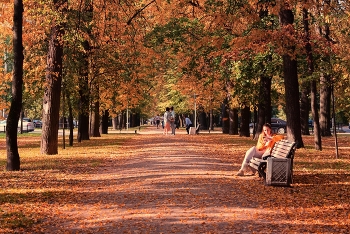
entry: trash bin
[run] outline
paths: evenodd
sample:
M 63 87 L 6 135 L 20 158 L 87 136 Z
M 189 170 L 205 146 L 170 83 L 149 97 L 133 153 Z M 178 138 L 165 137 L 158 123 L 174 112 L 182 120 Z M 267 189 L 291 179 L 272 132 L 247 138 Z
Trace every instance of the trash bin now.
M 192 127 L 190 127 L 189 132 L 190 135 L 196 135 L 196 128 Z
M 267 159 L 266 178 L 266 183 L 267 185 L 278 186 L 285 186 L 287 187 L 291 185 L 292 181 L 292 160 L 289 158 L 275 158 L 271 157 Z

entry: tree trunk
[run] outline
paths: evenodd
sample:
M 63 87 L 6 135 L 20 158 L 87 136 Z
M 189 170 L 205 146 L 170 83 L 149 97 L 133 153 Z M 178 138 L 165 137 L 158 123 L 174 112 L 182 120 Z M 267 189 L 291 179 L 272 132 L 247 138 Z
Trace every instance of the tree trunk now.
M 272 81 L 271 77 L 270 77 L 263 75 L 260 78 L 259 102 L 258 105 L 258 118 L 256 130 L 255 134 L 254 139 L 258 139 L 259 134 L 262 132 L 263 125 L 266 123 L 271 123 L 271 111 L 272 113 L 271 106 L 271 81 Z
M 249 106 L 243 106 L 245 107 L 241 109 L 241 119 L 239 135 L 240 136 L 250 137 L 250 131 L 249 127 L 250 119 L 250 110 Z
M 12 84 L 12 96 L 11 105 L 7 121 L 6 138 L 7 160 L 6 171 L 15 171 L 20 170 L 20 158 L 18 150 L 17 135 L 17 131 L 18 123 L 20 115 L 22 108 L 22 96 L 23 74 L 23 62 L 24 58 L 23 53 L 22 32 L 23 10 L 23 5 L 22 0 L 15 0 L 14 3 L 13 31 L 13 48 L 14 64 Z
M 83 140 L 89 140 L 89 107 L 90 98 L 89 81 L 89 60 L 90 56 L 91 48 L 89 41 L 86 40 L 82 42 L 83 51 L 82 51 L 80 72 L 79 87 L 80 103 L 78 133 L 77 137 L 79 143 Z M 85 24 L 87 25 L 86 28 L 83 28 L 85 34 L 84 36 L 91 38 L 92 34 L 90 26 L 88 26 L 91 22 L 93 18 L 93 6 L 91 0 L 84 1 L 83 19 Z
M 93 105 L 92 109 L 93 109 L 91 116 L 91 124 L 90 135 L 93 137 L 100 137 L 100 122 L 99 107 L 100 105 L 98 99 Z
M 229 120 L 229 113 L 228 102 L 227 97 L 224 101 L 224 103 L 222 105 L 222 133 L 225 134 L 229 134 L 229 125 L 230 127 Z
M 104 134 L 108 134 L 108 127 L 109 115 L 109 111 L 107 110 L 105 110 L 103 116 L 102 115 L 101 128 L 101 133 Z M 116 119 L 115 117 L 114 119 Z M 117 126 L 116 124 L 115 126 Z
M 67 95 L 68 105 L 68 121 L 70 129 L 68 130 L 70 130 L 69 139 L 69 146 L 73 146 L 73 139 L 74 141 L 73 136 L 74 129 L 73 116 L 73 110 L 72 105 L 70 99 L 70 95 L 68 91 L 66 97 Z
M 283 70 L 285 89 L 286 110 L 287 124 L 287 138 L 288 140 L 296 142 L 297 148 L 304 147 L 301 134 L 300 117 L 299 89 L 297 70 L 297 62 L 293 57 L 295 50 L 295 46 L 289 46 L 285 48 L 287 52 L 282 56 L 283 60 Z M 289 28 L 282 33 L 293 34 L 290 29 L 294 21 L 294 16 L 292 10 L 288 9 L 285 5 L 280 12 L 280 20 L 283 28 Z M 288 36 L 294 36 L 290 35 Z
M 83 140 L 89 140 L 89 97 L 88 82 L 88 78 L 86 73 L 86 76 L 81 78 L 79 82 L 80 83 L 79 88 L 80 99 L 79 120 L 78 131 L 78 135 L 77 138 L 79 143 Z
M 120 124 L 121 114 L 116 115 L 118 116 L 112 118 L 112 124 L 113 130 L 119 130 L 120 128 Z M 103 116 L 102 118 L 102 125 L 103 123 Z
M 309 117 L 310 107 L 309 109 L 310 103 L 309 99 L 310 91 L 310 83 L 309 81 L 305 81 L 302 86 L 300 101 L 300 110 L 301 118 L 300 116 L 301 124 L 301 130 L 303 135 L 310 135 L 309 128 L 309 122 L 308 124 Z
M 209 115 L 209 130 L 214 130 L 213 117 L 213 109 L 211 109 Z
M 123 110 L 119 115 L 119 128 L 121 131 L 124 127 L 126 130 L 126 120 L 125 122 L 126 116 L 126 114 Z
M 323 73 L 320 78 L 320 121 L 321 135 L 324 136 L 331 136 L 331 117 L 332 119 L 331 112 L 331 102 L 332 84 L 331 77 L 329 74 L 325 74 Z M 327 40 L 330 44 L 332 40 L 330 37 L 330 27 L 328 22 L 325 22 L 325 25 L 324 30 L 325 34 L 324 36 L 326 40 Z M 331 62 L 330 53 L 326 53 L 324 60 L 325 64 L 328 65 L 327 69 L 331 70 Z M 330 8 L 331 2 L 331 0 L 326 0 L 324 1 L 325 7 L 326 7 Z
M 317 103 L 317 92 L 316 81 L 312 81 L 311 88 L 311 102 L 313 121 L 313 129 L 314 137 L 315 149 L 321 151 L 322 149 L 321 133 L 320 129 L 319 118 Z
M 41 153 L 44 154 L 51 155 L 58 154 L 58 137 L 59 119 L 60 101 L 62 78 L 63 50 L 62 38 L 64 34 L 63 26 L 60 24 L 56 25 L 52 26 L 51 31 L 47 60 L 46 83 L 46 88 L 44 93 L 43 102 L 43 112 L 42 117 L 43 123 L 42 127 L 41 148 Z M 61 5 L 67 1 L 65 0 L 53 0 L 56 10 L 60 9 Z
M 199 122 L 201 131 L 202 130 L 208 130 L 207 123 L 207 116 L 206 111 L 205 113 L 202 107 L 200 111 L 200 112 L 198 116 L 199 116 Z
M 322 146 L 320 130 L 319 119 L 317 101 L 317 90 L 316 85 L 317 85 L 315 80 L 312 80 L 311 83 L 310 87 L 311 91 L 310 95 L 311 99 L 311 107 L 313 122 L 313 129 L 315 148 L 317 150 L 322 150 Z M 311 76 L 314 72 L 314 62 L 310 40 L 309 23 L 309 14 L 307 9 L 303 7 L 303 19 L 305 38 L 305 49 L 307 54 L 308 74 Z
M 80 72 L 79 87 L 80 102 L 79 103 L 80 106 L 79 111 L 79 115 L 78 136 L 77 138 L 79 143 L 83 140 L 89 140 L 89 96 L 90 98 L 89 92 L 90 94 L 89 87 L 89 82 L 88 78 L 89 74 L 89 58 L 90 46 L 88 41 L 84 41 L 83 44 L 84 51 L 83 54 L 83 60 L 81 70 Z
M 254 123 L 253 128 L 253 139 L 255 139 L 256 138 L 257 141 L 257 139 L 256 136 L 257 137 L 256 133 L 257 131 L 258 115 L 257 107 L 255 106 L 254 105 L 253 116 L 253 120 L 252 122 Z
M 235 107 L 234 109 L 229 109 L 229 125 L 230 123 L 229 134 L 232 135 L 238 135 L 238 111 Z

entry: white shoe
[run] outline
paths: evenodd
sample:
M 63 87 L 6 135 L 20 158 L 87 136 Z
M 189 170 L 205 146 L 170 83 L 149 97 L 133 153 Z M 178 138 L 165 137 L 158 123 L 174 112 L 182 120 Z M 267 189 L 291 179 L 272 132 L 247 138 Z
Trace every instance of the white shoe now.
M 239 170 L 237 174 L 235 175 L 238 176 L 244 176 L 244 171 L 243 170 Z

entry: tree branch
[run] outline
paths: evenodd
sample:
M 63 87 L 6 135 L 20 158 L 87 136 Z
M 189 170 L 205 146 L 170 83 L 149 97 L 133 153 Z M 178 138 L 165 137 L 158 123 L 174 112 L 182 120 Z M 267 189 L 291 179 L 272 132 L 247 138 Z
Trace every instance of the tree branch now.
M 147 4 L 142 8 L 136 11 L 134 15 L 127 21 L 127 25 L 130 25 L 133 19 L 146 8 L 154 2 L 157 0 L 153 0 Z

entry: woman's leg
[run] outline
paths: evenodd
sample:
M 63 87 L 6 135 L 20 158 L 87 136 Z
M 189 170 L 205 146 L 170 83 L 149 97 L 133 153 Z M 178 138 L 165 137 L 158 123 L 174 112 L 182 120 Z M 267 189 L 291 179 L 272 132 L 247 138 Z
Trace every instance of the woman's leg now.
M 247 151 L 244 158 L 240 169 L 237 175 L 244 175 L 244 171 L 248 168 L 250 160 L 254 157 L 261 158 L 264 152 L 262 151 L 258 151 L 256 147 L 254 146 L 247 150 Z
M 245 170 L 249 164 L 249 162 L 254 156 L 256 152 L 257 151 L 255 146 L 252 147 L 248 150 L 247 150 L 241 166 L 240 170 Z

